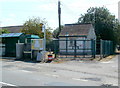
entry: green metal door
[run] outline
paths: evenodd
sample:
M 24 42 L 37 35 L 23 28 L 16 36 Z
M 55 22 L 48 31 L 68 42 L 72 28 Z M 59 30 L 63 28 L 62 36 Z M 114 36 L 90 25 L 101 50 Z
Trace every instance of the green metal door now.
M 17 43 L 19 38 L 6 38 L 6 49 L 5 47 L 6 51 L 5 49 L 5 55 L 11 57 L 16 57 L 16 43 Z

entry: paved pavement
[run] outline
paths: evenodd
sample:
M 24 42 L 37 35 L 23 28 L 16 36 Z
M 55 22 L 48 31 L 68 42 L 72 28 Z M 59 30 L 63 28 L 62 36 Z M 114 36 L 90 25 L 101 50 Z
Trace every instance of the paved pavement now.
M 2 73 L 2 81 L 0 81 L 0 84 L 4 85 L 13 86 L 96 86 L 107 85 L 118 86 L 118 58 L 120 58 L 120 56 L 116 56 L 110 61 L 105 62 L 91 61 L 69 61 L 62 63 L 57 64 L 55 63 L 35 63 L 18 61 L 10 60 L 0 60 L 1 63 L 2 61 L 2 70 L 1 69 Z

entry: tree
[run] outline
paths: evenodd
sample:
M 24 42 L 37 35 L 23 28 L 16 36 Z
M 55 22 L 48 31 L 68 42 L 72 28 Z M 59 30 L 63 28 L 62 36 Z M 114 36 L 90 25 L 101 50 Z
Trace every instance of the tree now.
M 6 33 L 11 33 L 7 30 L 9 29 L 0 29 L 0 35 Z M 1 39 L 0 37 L 0 43 L 5 43 L 5 38 L 3 38 Z
M 8 29 L 0 29 L 0 34 L 7 33 L 9 33 Z
M 52 30 L 49 26 L 48 28 L 47 21 L 44 20 L 46 19 L 41 19 L 38 17 L 34 17 L 32 18 L 31 18 L 23 24 L 23 29 L 22 27 L 21 32 L 25 33 L 26 34 L 31 34 L 40 36 L 40 38 L 43 38 L 44 37 L 44 33 L 42 31 L 42 26 L 39 24 L 44 24 L 46 27 L 46 37 L 47 39 L 51 38 L 52 34 L 50 30 Z
M 120 44 L 120 23 L 117 19 L 115 22 L 114 30 L 116 38 L 116 42 L 119 46 Z
M 59 38 L 59 35 L 61 31 L 60 31 L 59 27 L 57 28 L 53 31 L 53 37 L 55 38 Z M 61 30 L 63 27 L 65 26 L 61 26 Z
M 82 15 L 81 16 L 78 20 L 78 23 L 92 23 L 95 29 L 95 32 L 97 36 L 97 39 L 110 40 L 115 41 L 116 36 L 115 35 L 114 31 L 115 21 L 116 20 L 114 15 L 111 14 L 107 8 L 103 7 L 98 7 L 100 8 L 96 7 L 95 8 L 94 7 L 90 8 L 86 11 L 88 12 Z

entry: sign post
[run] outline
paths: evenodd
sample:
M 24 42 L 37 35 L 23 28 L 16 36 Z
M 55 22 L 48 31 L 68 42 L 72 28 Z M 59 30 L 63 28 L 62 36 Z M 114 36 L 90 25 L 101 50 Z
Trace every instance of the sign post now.
M 44 44 L 43 50 L 46 51 L 46 31 L 45 26 L 46 25 L 42 24 L 42 32 L 44 32 L 44 43 L 43 46 Z

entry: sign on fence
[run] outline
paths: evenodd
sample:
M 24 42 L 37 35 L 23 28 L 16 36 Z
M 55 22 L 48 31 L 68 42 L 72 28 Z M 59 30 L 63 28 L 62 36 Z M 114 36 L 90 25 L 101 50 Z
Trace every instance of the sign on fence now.
M 31 42 L 32 40 L 31 49 L 34 50 L 43 50 L 43 39 L 32 39 Z

